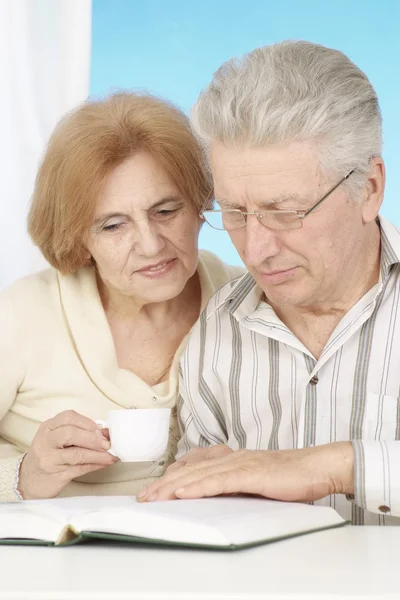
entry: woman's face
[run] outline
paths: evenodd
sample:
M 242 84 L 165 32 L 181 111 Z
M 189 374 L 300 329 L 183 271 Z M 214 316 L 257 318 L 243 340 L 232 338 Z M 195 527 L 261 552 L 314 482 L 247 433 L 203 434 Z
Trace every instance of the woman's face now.
M 107 288 L 134 298 L 142 305 L 170 300 L 180 294 L 188 281 L 196 271 L 198 259 L 198 239 L 201 221 L 195 209 L 187 198 L 183 197 L 163 167 L 149 153 L 141 152 L 123 162 L 111 174 L 98 201 L 86 245 L 88 250 L 95 262 L 100 277 Z

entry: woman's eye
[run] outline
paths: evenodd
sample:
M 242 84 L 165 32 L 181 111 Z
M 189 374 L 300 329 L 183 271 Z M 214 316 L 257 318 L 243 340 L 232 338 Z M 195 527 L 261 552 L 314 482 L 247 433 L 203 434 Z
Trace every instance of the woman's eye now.
M 105 225 L 103 228 L 104 231 L 115 231 L 122 225 L 119 223 L 115 223 L 113 224 Z
M 179 209 L 164 209 L 157 211 L 155 214 L 156 217 L 161 218 L 161 219 L 170 217 L 176 213 L 177 213 Z

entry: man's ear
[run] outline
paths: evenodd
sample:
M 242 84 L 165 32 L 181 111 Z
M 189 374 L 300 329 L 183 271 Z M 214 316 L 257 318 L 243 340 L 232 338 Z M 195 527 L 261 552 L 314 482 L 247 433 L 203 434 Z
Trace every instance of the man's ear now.
M 384 198 L 384 193 L 386 176 L 385 167 L 382 157 L 372 157 L 370 164 L 370 169 L 368 175 L 366 191 L 366 196 L 363 201 L 362 210 L 362 216 L 365 223 L 373 222 L 377 217 Z

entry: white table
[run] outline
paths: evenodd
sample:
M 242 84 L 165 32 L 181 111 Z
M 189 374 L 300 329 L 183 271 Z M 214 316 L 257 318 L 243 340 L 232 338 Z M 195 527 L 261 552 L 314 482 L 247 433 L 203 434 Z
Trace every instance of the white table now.
M 346 527 L 300 537 L 261 547 L 230 553 L 214 552 L 122 545 L 85 545 L 62 548 L 0 546 L 0 600 L 215 600 L 324 600 L 400 598 L 400 527 Z

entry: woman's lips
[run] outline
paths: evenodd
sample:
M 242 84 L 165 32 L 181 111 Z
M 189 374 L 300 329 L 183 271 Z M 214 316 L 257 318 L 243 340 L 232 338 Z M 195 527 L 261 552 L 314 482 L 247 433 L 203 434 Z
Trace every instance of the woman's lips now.
M 159 278 L 164 276 L 170 272 L 174 268 L 176 264 L 176 258 L 171 260 L 165 261 L 158 263 L 155 265 L 150 267 L 146 267 L 142 269 L 135 271 L 135 273 L 152 279 L 155 278 Z

